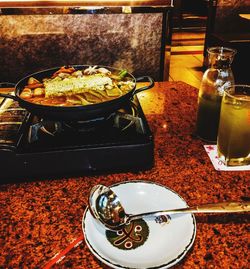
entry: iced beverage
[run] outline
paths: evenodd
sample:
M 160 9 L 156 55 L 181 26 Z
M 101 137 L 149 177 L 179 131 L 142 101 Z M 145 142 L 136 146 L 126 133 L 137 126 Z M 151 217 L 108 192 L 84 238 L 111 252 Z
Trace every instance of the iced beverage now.
M 197 135 L 203 139 L 203 140 L 211 142 L 216 142 L 217 138 L 218 129 L 220 114 L 221 102 L 222 96 L 206 96 L 205 94 L 201 96 L 200 95 L 198 101 L 199 107 L 198 105 L 197 120 L 196 126 L 197 130 Z
M 250 86 L 240 85 L 235 85 L 232 87 L 227 89 L 224 94 L 221 105 L 221 110 L 217 143 L 218 149 L 218 153 L 219 157 L 225 164 L 229 166 L 238 165 L 245 165 L 250 164 Z

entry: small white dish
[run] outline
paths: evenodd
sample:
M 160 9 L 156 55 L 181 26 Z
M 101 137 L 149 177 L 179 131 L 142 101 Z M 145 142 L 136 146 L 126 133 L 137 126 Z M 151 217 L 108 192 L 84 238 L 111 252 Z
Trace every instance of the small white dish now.
M 169 220 L 168 216 L 152 217 L 148 217 L 130 224 L 123 231 L 114 232 L 107 230 L 103 224 L 93 218 L 88 208 L 84 212 L 82 223 L 82 228 L 86 243 L 92 253 L 102 262 L 112 268 L 121 269 L 135 268 L 137 269 L 156 268 L 160 269 L 169 268 L 177 263 L 183 258 L 194 243 L 196 232 L 196 224 L 194 216 L 190 213 L 171 215 Z M 128 181 L 109 186 L 118 196 L 127 214 L 133 214 L 159 210 L 187 207 L 186 202 L 175 192 L 166 187 L 153 182 L 143 181 Z

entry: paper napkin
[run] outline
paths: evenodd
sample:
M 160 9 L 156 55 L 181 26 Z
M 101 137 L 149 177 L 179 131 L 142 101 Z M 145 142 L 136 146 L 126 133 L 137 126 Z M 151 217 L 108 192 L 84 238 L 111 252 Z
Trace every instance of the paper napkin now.
M 238 166 L 226 166 L 219 158 L 217 152 L 217 145 L 204 145 L 204 147 L 215 169 L 219 171 L 250 171 L 250 165 Z

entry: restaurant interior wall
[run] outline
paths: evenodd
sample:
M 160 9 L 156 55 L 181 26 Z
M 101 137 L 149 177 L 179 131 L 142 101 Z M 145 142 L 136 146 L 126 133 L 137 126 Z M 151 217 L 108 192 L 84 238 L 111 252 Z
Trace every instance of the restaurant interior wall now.
M 249 64 L 250 38 L 250 0 L 221 0 L 213 1 L 215 0 L 210 0 L 211 4 L 210 5 L 209 14 L 204 50 L 204 66 L 208 65 L 207 64 L 207 48 L 213 46 L 219 46 L 230 47 L 236 49 L 237 53 L 232 64 L 232 69 L 237 83 L 250 83 L 249 71 L 247 67 Z
M 137 77 L 147 75 L 158 81 L 162 81 L 168 74 L 166 70 L 168 61 L 163 57 L 169 57 L 165 53 L 166 42 L 170 40 L 170 6 L 163 7 L 144 7 L 124 8 L 120 7 L 72 8 L 68 7 L 48 8 L 2 8 L 0 15 L 0 35 L 1 39 L 0 52 L 0 81 L 16 82 L 23 77 L 34 72 L 53 67 L 74 64 L 81 64 L 94 65 L 98 64 L 127 69 Z
M 182 0 L 174 0 L 173 17 L 173 31 L 191 31 L 189 30 L 196 31 L 204 31 L 206 27 L 206 23 L 208 12 L 208 1 L 210 0 L 188 0 L 190 1 Z
M 207 1 L 199 0 L 190 2 L 190 4 L 186 9 L 180 5 L 188 1 L 182 0 L 175 0 L 174 2 L 172 35 L 171 44 L 171 56 L 169 78 L 170 81 L 183 81 L 199 89 L 204 70 L 203 65 L 203 53 L 208 9 Z M 182 18 L 182 23 L 180 26 L 180 21 L 178 16 L 181 12 Z M 199 10 L 196 6 L 202 7 Z M 194 5 L 198 3 L 198 6 Z

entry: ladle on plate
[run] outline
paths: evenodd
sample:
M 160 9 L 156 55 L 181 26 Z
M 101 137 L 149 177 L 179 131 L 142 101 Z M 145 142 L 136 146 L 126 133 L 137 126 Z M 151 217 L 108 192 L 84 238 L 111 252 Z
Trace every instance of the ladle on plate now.
M 228 202 L 212 203 L 206 204 L 190 207 L 156 211 L 137 214 L 132 215 L 126 213 L 118 197 L 109 187 L 102 185 L 95 185 L 91 190 L 89 197 L 89 208 L 91 213 L 93 217 L 101 222 L 107 228 L 111 230 L 120 230 L 127 224 L 134 220 L 149 216 L 158 216 L 166 214 L 189 213 L 226 213 L 239 212 L 250 211 L 250 202 Z

